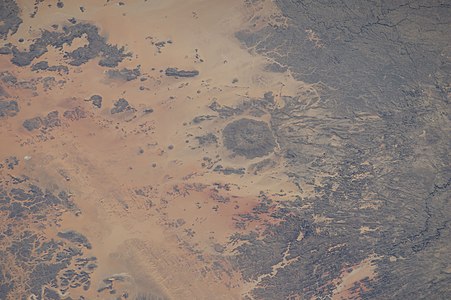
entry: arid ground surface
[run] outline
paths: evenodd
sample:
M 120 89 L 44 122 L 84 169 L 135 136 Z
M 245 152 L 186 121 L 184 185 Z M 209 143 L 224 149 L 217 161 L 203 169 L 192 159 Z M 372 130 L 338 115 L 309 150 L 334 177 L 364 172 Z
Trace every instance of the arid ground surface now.
M 130 299 L 134 300 L 175 299 L 451 299 L 451 169 L 450 165 L 451 27 L 451 2 L 444 0 L 309 1 L 297 0 L 98 0 L 0 0 L 0 299 Z

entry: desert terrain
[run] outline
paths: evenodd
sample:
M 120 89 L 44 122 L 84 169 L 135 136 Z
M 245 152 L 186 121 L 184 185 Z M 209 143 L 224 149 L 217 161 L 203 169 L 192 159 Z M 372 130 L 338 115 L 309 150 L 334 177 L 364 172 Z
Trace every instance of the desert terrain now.
M 0 299 L 405 299 L 448 299 L 451 295 L 450 228 L 451 224 L 449 147 L 450 46 L 451 6 L 444 1 L 405 3 L 324 4 L 304 1 L 192 0 L 92 1 L 0 0 Z

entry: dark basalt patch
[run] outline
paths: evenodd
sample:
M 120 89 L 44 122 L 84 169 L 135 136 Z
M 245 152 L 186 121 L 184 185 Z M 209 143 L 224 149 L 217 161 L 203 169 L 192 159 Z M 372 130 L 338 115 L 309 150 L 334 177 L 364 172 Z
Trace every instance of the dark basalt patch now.
M 207 121 L 211 120 L 217 116 L 211 115 L 200 115 L 202 116 L 197 116 L 193 118 L 192 123 L 195 124 L 199 124 L 205 121 Z
M 61 120 L 59 119 L 59 115 L 58 111 L 53 111 L 48 113 L 46 117 L 42 118 L 38 116 L 30 119 L 28 119 L 23 122 L 23 127 L 27 129 L 28 131 L 32 131 L 40 128 L 47 129 L 55 127 L 61 126 Z
M 220 118 L 229 118 L 233 116 L 244 115 L 252 116 L 259 118 L 266 114 L 274 108 L 274 96 L 272 92 L 266 92 L 262 98 L 247 99 L 244 101 L 233 107 L 225 105 L 221 105 L 216 99 L 208 106 L 211 110 L 217 112 Z
M 120 113 L 127 111 L 135 111 L 135 109 L 131 107 L 126 99 L 122 98 L 120 98 L 114 103 L 114 107 L 111 110 L 111 114 L 115 114 Z
M 223 167 L 222 165 L 218 165 L 212 170 L 215 172 L 221 173 L 225 175 L 233 175 L 231 174 L 238 175 L 244 175 L 246 170 L 244 169 L 246 168 L 239 168 Z
M 47 70 L 49 67 L 49 65 L 47 61 L 42 61 L 38 62 L 32 65 L 31 70 L 34 71 L 43 70 Z
M 131 81 L 136 79 L 137 77 L 141 76 L 140 67 L 138 66 L 137 68 L 131 69 L 125 68 L 118 70 L 117 69 L 113 70 L 108 70 L 106 73 L 109 78 L 113 79 L 117 79 L 127 81 Z
M 17 102 L 13 100 L 11 101 L 0 101 L 0 118 L 3 117 L 12 117 L 16 115 L 20 110 Z
M 2 47 L 0 47 L 0 55 L 5 55 L 12 54 L 12 51 L 10 47 L 4 46 Z
M 85 236 L 80 233 L 77 232 L 72 230 L 67 230 L 69 231 L 58 232 L 57 236 L 67 240 L 68 240 L 74 243 L 79 244 L 87 248 L 87 249 L 91 249 L 92 247 L 91 243 L 88 240 Z
M 98 95 L 92 95 L 89 100 L 90 100 L 95 107 L 100 108 L 101 108 L 102 104 L 102 98 L 103 100 L 102 96 Z
M 243 113 L 243 110 L 240 108 L 226 106 L 220 105 L 217 101 L 213 101 L 209 106 L 209 108 L 213 111 L 217 112 L 221 118 L 227 118 Z
M 28 119 L 23 122 L 23 127 L 29 131 L 34 131 L 32 130 L 38 129 L 42 126 L 43 122 L 42 118 L 40 117 L 33 117 L 35 118 Z
M 51 128 L 59 126 L 61 126 L 61 122 L 59 118 L 59 112 L 57 111 L 51 111 L 53 112 L 49 112 L 45 118 L 43 119 L 43 123 L 46 128 Z
M 78 23 L 68 26 L 64 26 L 62 32 L 44 30 L 39 38 L 36 39 L 30 46 L 28 51 L 21 51 L 13 45 L 12 50 L 13 57 L 10 61 L 18 66 L 25 66 L 30 65 L 33 60 L 40 57 L 48 51 L 46 47 L 52 46 L 62 51 L 64 45 L 70 45 L 75 38 L 80 38 L 85 35 L 89 43 L 65 54 L 65 58 L 67 58 L 70 65 L 79 66 L 96 57 L 102 57 L 99 61 L 99 65 L 107 67 L 115 67 L 125 58 L 132 54 L 126 53 L 124 47 L 119 48 L 107 43 L 105 38 L 100 35 L 96 26 L 85 23 Z
M 217 136 L 214 134 L 210 132 L 210 133 L 201 136 L 197 136 L 196 138 L 198 141 L 199 145 L 204 146 L 206 146 L 212 144 L 217 144 L 218 140 Z
M 13 170 L 15 166 L 17 166 L 19 164 L 19 160 L 14 156 L 10 156 L 10 157 L 5 159 L 5 165 L 6 165 L 8 169 Z
M 256 163 L 249 166 L 249 171 L 253 172 L 255 174 L 273 167 L 277 164 L 274 160 L 268 158 Z
M 58 293 L 54 290 L 47 288 L 45 288 L 44 293 L 44 299 L 53 300 L 60 300 L 61 298 Z
M 46 70 L 49 71 L 55 71 L 65 73 L 67 74 L 69 71 L 68 67 L 63 65 L 49 66 L 48 62 L 46 61 L 41 61 L 37 63 L 32 65 L 31 70 L 34 71 Z
M 180 70 L 177 68 L 168 68 L 165 70 L 165 74 L 166 76 L 179 77 L 194 77 L 199 75 L 199 71 L 195 70 L 190 70 L 188 71 L 184 70 Z
M 0 80 L 4 83 L 10 86 L 12 86 L 18 83 L 18 81 L 17 77 L 10 72 L 8 71 L 2 71 L 4 72 L 0 72 Z
M 276 147 L 275 139 L 267 123 L 262 121 L 258 121 L 251 119 L 243 118 L 229 123 L 223 130 L 223 136 L 224 146 L 235 154 L 243 156 L 249 159 L 264 156 L 270 153 Z
M 64 73 L 68 74 L 69 72 L 69 70 L 67 66 L 61 65 L 57 65 L 53 66 L 49 66 L 47 69 L 47 71 L 55 71 L 60 73 Z
M 79 107 L 75 107 L 75 108 L 68 110 L 66 110 L 63 114 L 64 117 L 73 121 L 79 120 L 87 117 L 87 113 L 81 108 Z
M 0 38 L 5 39 L 9 33 L 12 34 L 16 33 L 19 27 L 23 20 L 19 17 L 20 11 L 18 6 L 14 0 L 0 0 Z

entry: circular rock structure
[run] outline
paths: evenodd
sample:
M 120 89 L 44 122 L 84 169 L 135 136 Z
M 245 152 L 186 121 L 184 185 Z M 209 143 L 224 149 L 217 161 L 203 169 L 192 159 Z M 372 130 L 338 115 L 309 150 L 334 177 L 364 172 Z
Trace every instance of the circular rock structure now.
M 240 119 L 229 123 L 223 130 L 223 136 L 224 146 L 235 154 L 243 156 L 250 159 L 267 155 L 272 151 L 276 145 L 275 139 L 267 123 L 263 121 L 259 121 L 246 118 Z

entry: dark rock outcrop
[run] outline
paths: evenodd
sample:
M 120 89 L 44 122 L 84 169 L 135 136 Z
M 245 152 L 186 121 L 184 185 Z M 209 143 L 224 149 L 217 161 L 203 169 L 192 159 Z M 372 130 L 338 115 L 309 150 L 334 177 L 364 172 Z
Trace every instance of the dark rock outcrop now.
M 89 100 L 90 100 L 95 107 L 100 108 L 101 108 L 102 104 L 102 98 L 103 100 L 102 96 L 98 95 L 92 95 Z
M 201 136 L 197 136 L 196 138 L 198 141 L 199 145 L 204 146 L 206 146 L 212 144 L 217 144 L 218 139 L 216 135 L 210 132 L 210 133 Z
M 185 71 L 187 70 L 180 70 L 177 68 L 168 68 L 165 70 L 165 74 L 166 76 L 181 77 L 194 77 L 199 75 L 199 71 L 195 70 Z
M 275 139 L 267 123 L 262 121 L 258 121 L 246 118 L 240 119 L 229 123 L 223 130 L 223 138 L 224 146 L 235 154 L 243 156 L 249 159 L 264 156 L 270 153 L 276 147 Z
M 68 240 L 74 243 L 79 244 L 87 248 L 87 249 L 91 249 L 92 247 L 91 243 L 88 240 L 84 235 L 73 230 L 67 230 L 69 231 L 58 232 L 57 236 L 67 240 Z
M 73 121 L 79 120 L 87 117 L 87 114 L 82 108 L 78 107 L 73 108 L 75 109 L 66 110 L 63 114 L 64 117 Z
M 140 69 L 139 65 L 137 68 L 133 69 L 124 68 L 119 70 L 115 69 L 116 70 L 108 70 L 106 73 L 109 78 L 113 79 L 117 79 L 126 81 L 130 81 L 134 80 L 141 75 Z
M 5 55 L 12 54 L 12 51 L 10 47 L 2 46 L 4 47 L 0 47 L 0 55 Z
M 20 10 L 18 6 L 14 0 L 0 0 L 0 38 L 5 40 L 8 34 L 15 34 L 19 27 L 22 22 L 22 20 L 19 15 L 20 15 Z
M 11 117 L 15 116 L 20 110 L 17 101 L 13 100 L 9 101 L 0 101 L 0 118 L 3 117 Z
M 31 70 L 34 71 L 44 70 L 51 71 L 55 71 L 65 73 L 67 74 L 69 71 L 68 67 L 63 65 L 61 65 L 49 66 L 49 65 L 47 61 L 41 61 L 37 63 L 32 65 Z
M 231 174 L 238 175 L 244 175 L 245 173 L 245 168 L 236 168 L 224 167 L 221 165 L 217 165 L 213 170 L 213 171 L 224 174 L 225 175 L 233 175 Z
M 32 130 L 38 129 L 43 125 L 43 121 L 41 117 L 33 117 L 35 118 L 28 119 L 23 122 L 23 127 L 25 128 L 29 131 L 34 131 Z
M 49 65 L 47 61 L 40 61 L 40 62 L 33 64 L 31 68 L 32 71 L 43 70 L 45 70 L 49 68 Z
M 120 98 L 114 103 L 114 107 L 111 110 L 111 114 L 115 114 L 120 113 L 127 111 L 134 111 L 134 108 L 131 107 L 126 99 L 122 98 Z
M 30 131 L 41 128 L 46 129 L 61 126 L 61 120 L 59 119 L 59 115 L 58 111 L 53 111 L 48 113 L 46 117 L 42 118 L 38 116 L 30 119 L 25 120 L 23 123 L 23 127 Z

